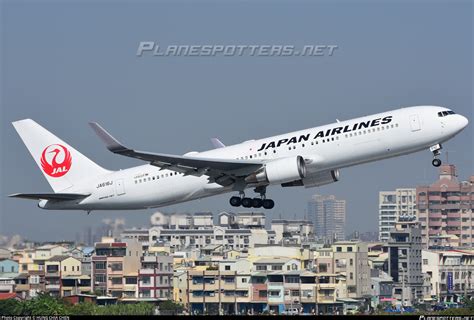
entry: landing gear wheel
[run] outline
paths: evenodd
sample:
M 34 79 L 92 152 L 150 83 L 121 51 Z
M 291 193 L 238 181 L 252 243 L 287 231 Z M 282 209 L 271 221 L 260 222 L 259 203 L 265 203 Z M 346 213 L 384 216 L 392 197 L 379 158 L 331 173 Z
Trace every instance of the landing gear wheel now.
M 274 206 L 274 201 L 270 199 L 264 199 L 262 204 L 265 209 L 272 209 Z
M 251 198 L 243 198 L 241 202 L 242 206 L 246 208 L 248 208 L 252 207 L 252 202 L 253 202 Z
M 241 206 L 241 198 L 236 196 L 232 196 L 234 197 L 231 197 L 229 201 L 231 206 L 237 207 Z
M 252 201 L 252 207 L 257 208 L 261 208 L 263 204 L 263 200 L 259 198 L 253 198 Z
M 432 165 L 435 167 L 439 167 L 442 163 L 443 162 L 439 159 L 436 158 L 432 160 Z

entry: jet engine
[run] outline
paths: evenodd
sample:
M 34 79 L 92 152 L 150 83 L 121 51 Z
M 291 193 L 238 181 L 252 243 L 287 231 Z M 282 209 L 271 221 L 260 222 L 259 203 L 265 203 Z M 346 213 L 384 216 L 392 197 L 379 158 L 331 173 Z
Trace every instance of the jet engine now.
M 268 183 L 272 184 L 283 183 L 304 179 L 306 175 L 306 166 L 303 157 L 299 156 L 294 156 L 296 157 L 292 157 L 277 159 L 272 161 L 265 164 L 265 166 L 254 173 L 246 177 L 245 180 L 248 183 Z

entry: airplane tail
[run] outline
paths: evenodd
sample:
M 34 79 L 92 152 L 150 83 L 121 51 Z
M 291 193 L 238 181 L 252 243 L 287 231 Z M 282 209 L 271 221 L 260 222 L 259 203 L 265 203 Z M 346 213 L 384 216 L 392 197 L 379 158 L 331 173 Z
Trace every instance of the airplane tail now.
M 12 123 L 18 133 L 53 190 L 57 193 L 70 187 L 87 177 L 102 175 L 109 172 L 92 161 L 31 119 L 24 119 Z

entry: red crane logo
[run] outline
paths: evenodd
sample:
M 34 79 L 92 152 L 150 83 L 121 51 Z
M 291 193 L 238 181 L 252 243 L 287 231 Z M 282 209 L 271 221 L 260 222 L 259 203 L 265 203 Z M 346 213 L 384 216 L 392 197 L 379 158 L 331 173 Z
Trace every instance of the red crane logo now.
M 53 144 L 46 147 L 43 151 L 41 157 L 41 165 L 44 172 L 48 175 L 56 178 L 60 177 L 64 175 L 68 172 L 70 168 L 72 163 L 72 159 L 71 154 L 67 148 L 62 145 L 58 144 Z

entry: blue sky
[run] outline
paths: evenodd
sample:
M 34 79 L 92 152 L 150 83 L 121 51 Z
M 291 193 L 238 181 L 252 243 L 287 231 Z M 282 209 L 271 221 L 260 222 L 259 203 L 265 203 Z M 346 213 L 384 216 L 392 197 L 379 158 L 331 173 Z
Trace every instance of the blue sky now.
M 104 167 L 117 169 L 143 164 L 139 161 L 109 153 L 86 124 L 96 120 L 125 143 L 142 150 L 180 154 L 212 148 L 208 138 L 217 136 L 226 144 L 287 132 L 406 106 L 431 104 L 446 106 L 470 118 L 471 124 L 456 138 L 445 145 L 451 163 L 457 164 L 461 179 L 473 174 L 472 33 L 472 3 L 467 1 L 442 2 L 374 1 L 225 1 L 121 1 L 117 2 L 101 1 L 2 1 L 1 6 L 1 95 L 1 137 L 2 141 L 0 234 L 20 234 L 37 240 L 74 239 L 75 233 L 108 217 L 124 217 L 130 226 L 148 225 L 150 210 L 127 212 L 94 212 L 89 216 L 79 212 L 50 212 L 39 210 L 34 202 L 6 198 L 7 194 L 18 192 L 47 192 L 51 190 L 11 125 L 11 121 L 26 118 L 34 119 Z M 347 200 L 347 232 L 377 230 L 378 191 L 429 183 L 437 177 L 437 170 L 431 166 L 431 153 L 427 151 L 403 157 L 341 170 L 341 182 L 317 189 L 270 189 L 269 193 L 277 204 L 267 217 L 303 217 L 310 197 L 313 193 L 332 194 Z M 285 44 L 299 46 L 310 44 L 336 44 L 338 48 L 332 57 L 136 57 L 139 41 L 155 41 L 162 45 L 183 44 Z M 228 194 L 161 209 L 166 212 L 230 210 Z

